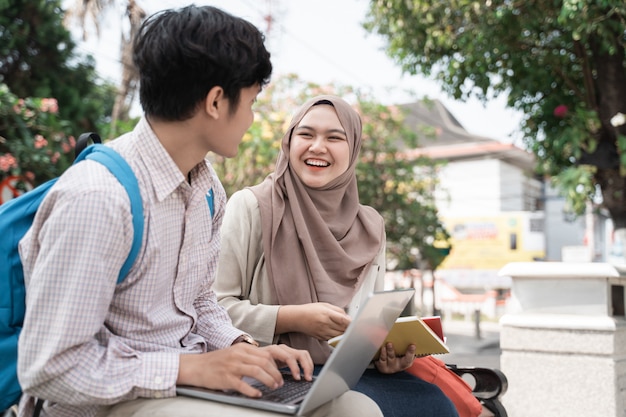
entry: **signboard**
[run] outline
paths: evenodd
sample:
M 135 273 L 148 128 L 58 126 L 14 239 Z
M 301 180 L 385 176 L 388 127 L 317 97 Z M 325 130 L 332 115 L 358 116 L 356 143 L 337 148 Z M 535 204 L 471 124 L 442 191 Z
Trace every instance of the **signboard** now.
M 483 216 L 454 217 L 443 218 L 443 222 L 451 235 L 452 250 L 439 268 L 441 270 L 457 269 L 468 270 L 498 270 L 508 263 L 518 261 L 531 261 L 545 257 L 545 242 L 543 222 L 543 213 L 523 212 L 504 212 L 491 216 Z

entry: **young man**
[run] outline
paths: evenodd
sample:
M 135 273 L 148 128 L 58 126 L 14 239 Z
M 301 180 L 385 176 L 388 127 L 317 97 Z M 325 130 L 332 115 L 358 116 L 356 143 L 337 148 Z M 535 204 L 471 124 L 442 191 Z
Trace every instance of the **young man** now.
M 42 416 L 162 416 L 264 415 L 258 411 L 174 396 L 177 383 L 217 389 L 233 389 L 253 397 L 261 394 L 242 380 L 245 375 L 256 378 L 271 387 L 283 384 L 276 363 L 289 366 L 296 378 L 311 378 L 313 364 L 308 352 L 283 346 L 255 347 L 248 336 L 233 326 L 226 312 L 218 305 L 212 288 L 219 249 L 219 233 L 226 197 L 222 185 L 205 157 L 208 152 L 234 157 L 242 137 L 253 121 L 252 106 L 262 87 L 268 82 L 272 68 L 261 32 L 248 22 L 212 7 L 189 7 L 157 13 L 144 23 L 134 43 L 134 60 L 140 74 L 140 96 L 145 115 L 132 132 L 108 144 L 128 160 L 139 182 L 144 208 L 143 246 L 127 278 L 116 286 L 117 277 L 131 247 L 133 228 L 129 200 L 125 190 L 105 167 L 93 161 L 80 162 L 65 172 L 42 204 L 31 229 L 20 245 L 27 288 L 27 312 L 19 346 L 18 376 L 25 393 L 20 404 L 20 416 L 31 416 L 37 399 L 45 399 Z M 313 415 L 381 415 L 377 407 L 361 394 L 349 392 L 316 410 Z M 216 209 L 212 215 L 205 197 L 212 189 Z

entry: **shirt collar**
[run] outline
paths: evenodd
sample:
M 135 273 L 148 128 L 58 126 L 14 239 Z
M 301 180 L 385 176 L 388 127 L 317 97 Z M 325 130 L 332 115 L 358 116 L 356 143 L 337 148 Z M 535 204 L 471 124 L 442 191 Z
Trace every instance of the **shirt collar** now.
M 134 132 L 137 139 L 136 144 L 138 150 L 148 170 L 153 183 L 154 191 L 158 201 L 162 201 L 183 184 L 187 184 L 187 180 L 169 154 L 163 146 L 149 124 L 145 117 L 142 117 L 136 126 Z M 210 171 L 206 164 L 209 163 L 205 160 L 192 169 L 190 173 L 191 183 L 191 189 L 201 188 L 206 193 L 212 186 Z

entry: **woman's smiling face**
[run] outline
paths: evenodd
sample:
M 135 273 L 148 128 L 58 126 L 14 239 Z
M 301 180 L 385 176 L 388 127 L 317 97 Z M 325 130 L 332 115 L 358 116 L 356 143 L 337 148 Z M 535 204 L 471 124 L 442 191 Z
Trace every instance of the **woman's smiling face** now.
M 341 124 L 333 106 L 325 104 L 320 104 L 312 107 L 305 115 L 300 122 L 294 129 L 290 142 L 289 153 L 289 159 L 292 168 L 305 185 L 312 188 L 321 188 L 342 174 L 348 169 L 350 162 L 350 151 L 346 132 Z

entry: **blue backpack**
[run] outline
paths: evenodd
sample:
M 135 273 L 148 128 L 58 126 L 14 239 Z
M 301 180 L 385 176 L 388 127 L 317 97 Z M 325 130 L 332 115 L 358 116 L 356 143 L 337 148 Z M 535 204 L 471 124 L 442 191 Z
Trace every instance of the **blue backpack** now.
M 21 395 L 21 390 L 17 376 L 17 362 L 18 340 L 22 327 L 25 313 L 25 287 L 21 261 L 18 251 L 18 243 L 30 227 L 40 204 L 58 178 L 54 178 L 30 191 L 0 206 L 0 282 L 0 413 L 18 402 Z M 96 143 L 87 147 L 76 157 L 74 164 L 86 159 L 94 160 L 106 166 L 125 188 L 130 199 L 134 230 L 133 242 L 129 255 L 120 272 L 117 283 L 122 282 L 132 266 L 141 246 L 144 223 L 142 202 L 137 180 L 132 170 L 125 160 L 112 148 L 102 145 L 99 137 L 91 132 L 82 135 L 78 142 L 84 148 L 89 138 Z

